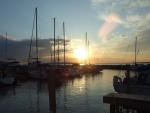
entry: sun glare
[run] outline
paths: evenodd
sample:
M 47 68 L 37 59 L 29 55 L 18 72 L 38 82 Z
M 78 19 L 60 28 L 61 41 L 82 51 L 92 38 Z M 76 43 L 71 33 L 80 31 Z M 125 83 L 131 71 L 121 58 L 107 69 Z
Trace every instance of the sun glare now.
M 83 48 L 79 48 L 75 50 L 75 56 L 80 59 L 84 59 L 86 56 L 86 52 Z

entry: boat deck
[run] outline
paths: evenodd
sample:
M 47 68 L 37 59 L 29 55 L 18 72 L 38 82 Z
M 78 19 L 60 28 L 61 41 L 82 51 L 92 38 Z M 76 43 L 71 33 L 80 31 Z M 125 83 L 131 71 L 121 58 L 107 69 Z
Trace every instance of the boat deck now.
M 110 113 L 120 113 L 119 110 L 119 106 L 121 106 L 125 107 L 129 109 L 137 110 L 137 113 L 150 113 L 150 96 L 146 95 L 139 95 L 131 94 L 115 93 L 110 93 L 104 96 L 103 97 L 103 103 L 107 103 L 110 104 Z

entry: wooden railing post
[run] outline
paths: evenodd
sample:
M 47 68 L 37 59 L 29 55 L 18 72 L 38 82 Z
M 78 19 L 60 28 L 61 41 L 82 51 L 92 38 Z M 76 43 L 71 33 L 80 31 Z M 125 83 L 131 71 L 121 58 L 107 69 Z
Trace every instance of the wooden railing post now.
M 127 94 L 131 93 L 129 91 L 130 79 L 130 65 L 126 65 L 127 67 L 126 66 L 127 70 L 127 77 L 126 75 L 127 79 Z

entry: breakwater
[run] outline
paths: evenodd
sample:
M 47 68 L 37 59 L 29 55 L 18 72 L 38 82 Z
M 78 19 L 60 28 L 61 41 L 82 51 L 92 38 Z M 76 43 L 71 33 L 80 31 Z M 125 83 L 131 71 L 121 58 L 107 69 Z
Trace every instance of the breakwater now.
M 117 64 L 119 65 L 113 64 L 115 65 L 111 64 L 113 65 L 97 65 L 95 66 L 99 69 L 103 69 L 101 70 L 105 69 L 109 69 L 122 70 L 126 70 L 127 69 L 127 65 L 121 65 Z M 128 65 L 130 68 L 130 70 L 135 70 L 135 66 L 136 68 L 136 70 L 150 70 L 150 65 L 148 64 L 143 65 L 145 64 L 143 64 L 138 65 L 134 66 L 136 65 Z
M 128 66 L 124 65 L 115 65 L 111 64 L 113 65 L 96 65 L 97 68 L 102 69 L 109 69 L 122 70 L 126 70 L 126 67 Z

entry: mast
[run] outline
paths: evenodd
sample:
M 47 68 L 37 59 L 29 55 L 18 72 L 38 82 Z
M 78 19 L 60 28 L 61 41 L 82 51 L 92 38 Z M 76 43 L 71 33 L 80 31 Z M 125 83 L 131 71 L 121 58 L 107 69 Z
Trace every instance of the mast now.
M 54 20 L 54 67 L 55 65 L 55 18 L 53 18 Z
M 59 56 L 59 35 L 58 38 L 58 67 L 59 65 L 59 59 L 60 61 Z
M 137 50 L 136 51 L 137 43 L 137 36 L 135 39 L 135 67 L 136 65 L 136 58 L 137 52 L 136 54 Z
M 36 58 L 38 64 L 38 39 L 37 26 L 37 6 L 35 10 L 36 12 Z
M 64 67 L 65 65 L 65 26 L 63 21 L 63 29 L 64 41 Z
M 87 61 L 87 31 L 85 34 L 85 49 L 86 53 L 85 60 L 85 65 L 87 63 L 86 59 Z
M 30 46 L 28 59 L 28 65 L 30 60 L 31 54 L 31 52 L 32 40 L 34 30 L 35 18 L 36 13 L 35 11 L 34 16 L 33 25 L 31 38 Z
M 52 45 L 50 46 L 51 54 L 51 64 L 52 62 L 52 55 L 53 57 L 52 52 Z
M 8 54 L 7 41 L 7 31 L 6 34 L 6 64 L 7 62 L 8 58 Z
M 88 42 L 88 61 L 90 65 L 89 53 L 89 40 Z

